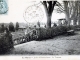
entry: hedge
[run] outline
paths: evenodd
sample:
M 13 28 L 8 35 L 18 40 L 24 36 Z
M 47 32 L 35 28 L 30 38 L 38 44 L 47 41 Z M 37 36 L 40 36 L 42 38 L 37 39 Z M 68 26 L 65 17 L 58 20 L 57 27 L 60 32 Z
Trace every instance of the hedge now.
M 52 37 L 59 35 L 64 34 L 69 30 L 73 28 L 70 26 L 56 26 L 58 27 L 53 27 L 48 29 L 46 28 L 41 28 L 37 29 L 38 33 L 38 39 L 37 40 L 47 39 L 50 38 L 54 38 Z
M 9 50 L 9 49 L 13 47 L 12 35 L 10 33 L 8 34 L 4 33 L 0 33 L 0 54 L 3 53 L 4 53 Z

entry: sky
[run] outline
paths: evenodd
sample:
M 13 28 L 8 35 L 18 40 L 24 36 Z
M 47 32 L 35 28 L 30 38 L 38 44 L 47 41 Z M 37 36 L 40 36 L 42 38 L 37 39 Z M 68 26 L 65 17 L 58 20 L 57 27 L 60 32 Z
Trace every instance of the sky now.
M 35 5 L 38 3 L 39 3 L 39 1 L 35 2 L 36 1 L 21 0 L 7 0 L 8 7 L 8 11 L 7 14 L 0 14 L 0 23 L 4 23 L 2 22 L 7 23 L 12 22 L 16 23 L 14 22 L 21 22 L 28 23 L 26 22 L 33 23 L 39 21 L 45 23 L 46 23 L 47 20 L 44 8 L 42 4 Z M 66 16 L 62 13 L 62 14 L 57 13 L 54 11 L 53 10 L 52 18 L 52 22 L 56 22 L 58 20 L 56 19 L 63 18 Z M 36 12 L 35 13 L 35 11 L 36 11 Z M 36 18 L 36 16 L 37 16 L 37 17 Z

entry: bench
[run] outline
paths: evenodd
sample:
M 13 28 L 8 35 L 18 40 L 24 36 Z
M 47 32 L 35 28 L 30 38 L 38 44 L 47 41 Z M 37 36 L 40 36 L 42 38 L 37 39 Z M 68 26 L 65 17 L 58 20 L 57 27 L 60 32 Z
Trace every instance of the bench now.
M 80 28 L 77 28 L 74 30 L 79 31 L 80 31 Z
M 74 34 L 74 30 L 70 30 L 68 31 L 67 32 L 68 35 L 73 35 Z

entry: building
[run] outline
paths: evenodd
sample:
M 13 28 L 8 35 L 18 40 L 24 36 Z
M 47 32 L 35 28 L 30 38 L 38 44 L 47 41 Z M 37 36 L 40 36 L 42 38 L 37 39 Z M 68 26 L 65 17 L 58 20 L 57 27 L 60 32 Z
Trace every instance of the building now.
M 19 26 L 19 30 L 23 30 L 22 31 L 26 29 L 26 27 L 24 26 Z
M 65 18 L 60 18 L 62 19 L 58 19 L 58 24 L 59 26 L 66 25 L 67 25 L 67 22 Z

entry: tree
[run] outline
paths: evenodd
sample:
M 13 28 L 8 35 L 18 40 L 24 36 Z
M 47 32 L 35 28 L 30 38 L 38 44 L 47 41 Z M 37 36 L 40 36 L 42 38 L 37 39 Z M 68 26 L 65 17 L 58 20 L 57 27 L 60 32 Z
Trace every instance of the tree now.
M 37 24 L 40 28 L 40 22 L 38 20 Z
M 71 20 L 73 20 L 73 24 L 74 26 L 77 25 L 78 16 L 79 14 L 78 15 L 79 11 L 78 13 L 79 9 L 78 6 L 79 8 L 78 2 L 80 1 L 64 1 L 65 12 L 67 12 L 65 14 L 67 18 L 66 18 L 68 21 L 68 25 L 70 25 Z M 67 7 L 67 11 L 66 9 Z M 65 4 L 66 3 L 68 4 Z
M 57 6 L 59 7 L 58 10 L 61 14 L 61 12 L 65 13 L 66 21 L 68 22 L 67 25 L 69 26 L 71 22 L 72 19 L 73 21 L 73 25 L 76 25 L 77 19 L 77 18 L 79 15 L 79 1 L 63 1 L 63 3 L 61 5 L 58 1 Z
M 57 25 L 58 24 L 54 23 L 54 27 L 57 27 Z
M 19 24 L 20 23 L 16 22 L 16 30 L 20 29 L 19 28 Z
M 71 7 L 69 3 L 71 2 L 69 1 L 62 1 L 64 2 L 59 3 L 61 2 L 57 2 L 56 5 L 57 8 L 55 10 L 59 13 L 64 13 L 65 15 L 66 21 L 68 26 L 69 24 L 70 26 L 70 18 L 71 14 L 69 13 L 72 13 L 72 8 L 71 10 L 72 5 Z
M 78 25 L 80 25 L 80 1 L 78 1 Z
M 2 23 L 1 28 L 1 32 L 4 32 L 5 28 L 4 27 L 4 23 Z
M 55 5 L 57 1 L 43 1 L 42 3 L 45 9 L 46 14 L 47 18 L 47 28 L 51 28 L 51 19 L 54 8 Z
M 11 21 L 9 24 L 9 31 L 15 32 L 13 31 L 15 31 L 14 26 L 14 25 Z

